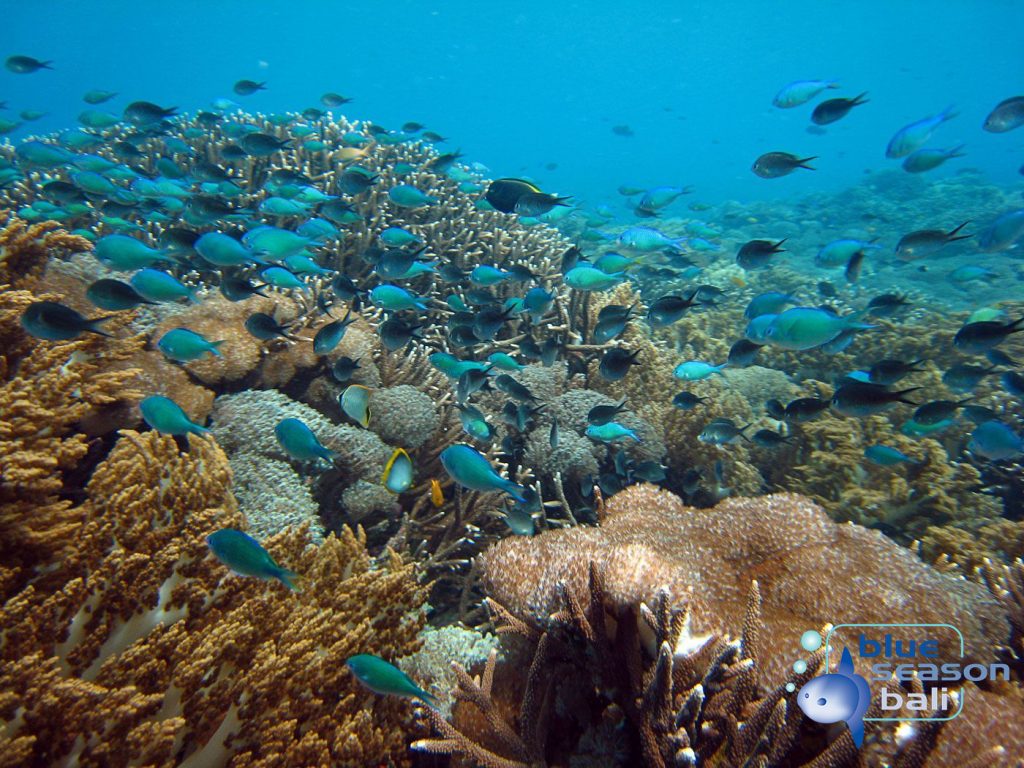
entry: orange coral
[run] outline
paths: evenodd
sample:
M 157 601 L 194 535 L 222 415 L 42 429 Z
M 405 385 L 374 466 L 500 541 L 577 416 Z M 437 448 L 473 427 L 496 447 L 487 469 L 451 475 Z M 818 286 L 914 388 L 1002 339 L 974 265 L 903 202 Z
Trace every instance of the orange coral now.
M 405 763 L 405 739 L 400 728 L 411 711 L 405 701 L 377 697 L 360 687 L 345 670 L 344 659 L 363 651 L 394 659 L 415 649 L 426 590 L 414 577 L 413 568 L 392 557 L 384 568 L 372 568 L 362 533 L 346 530 L 320 547 L 308 547 L 308 531 L 290 530 L 265 543 L 277 560 L 303 574 L 305 591 L 291 594 L 278 584 L 234 577 L 208 554 L 205 537 L 215 529 L 244 524 L 230 490 L 231 476 L 225 455 L 211 438 L 189 438 L 189 452 L 180 452 L 172 437 L 126 431 L 90 481 L 75 547 L 3 606 L 0 619 L 5 630 L 0 652 L 6 662 L 0 675 L 0 713 L 12 725 L 0 740 L 0 751 L 40 765 L 68 760 L 84 766 L 210 764 L 257 766 Z
M 606 504 L 600 527 L 553 530 L 532 538 L 515 537 L 496 544 L 481 556 L 482 573 L 490 595 L 522 619 L 541 621 L 561 606 L 561 587 L 583 589 L 591 561 L 603 568 L 606 595 L 619 606 L 651 601 L 659 588 L 667 588 L 676 602 L 689 604 L 695 634 L 736 635 L 742 622 L 747 588 L 752 579 L 759 581 L 764 601 L 764 673 L 771 679 L 781 679 L 792 660 L 794 642 L 807 628 L 832 623 L 952 622 L 962 629 L 970 655 L 985 659 L 1006 635 L 1007 625 L 996 603 L 977 585 L 936 572 L 878 533 L 851 524 L 836 525 L 818 505 L 793 494 L 729 499 L 710 510 L 692 509 L 668 492 L 651 485 L 637 485 L 617 494 Z

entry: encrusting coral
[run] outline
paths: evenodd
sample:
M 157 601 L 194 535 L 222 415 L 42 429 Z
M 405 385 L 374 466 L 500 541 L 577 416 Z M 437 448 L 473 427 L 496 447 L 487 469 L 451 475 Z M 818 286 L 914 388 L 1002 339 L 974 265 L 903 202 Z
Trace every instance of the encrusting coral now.
M 294 528 L 264 543 L 276 560 L 302 574 L 304 591 L 292 594 L 279 584 L 235 577 L 209 555 L 204 537 L 218 528 L 244 525 L 231 493 L 231 473 L 224 454 L 211 438 L 189 438 L 189 452 L 182 452 L 171 437 L 126 431 L 90 481 L 73 547 L 4 605 L 0 710 L 9 724 L 0 750 L 5 765 L 71 762 L 85 766 L 230 764 L 256 766 L 407 763 L 401 727 L 410 710 L 401 700 L 377 697 L 361 687 L 345 670 L 344 659 L 364 651 L 395 659 L 414 651 L 427 588 L 417 582 L 412 567 L 392 557 L 384 568 L 372 568 L 361 533 L 347 530 L 318 547 L 309 547 L 305 528 Z

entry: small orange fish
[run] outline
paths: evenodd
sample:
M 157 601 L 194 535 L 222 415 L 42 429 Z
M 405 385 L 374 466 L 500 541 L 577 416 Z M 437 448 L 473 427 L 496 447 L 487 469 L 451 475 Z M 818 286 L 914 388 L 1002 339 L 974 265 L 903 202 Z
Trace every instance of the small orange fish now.
M 430 482 L 431 488 L 430 492 L 431 496 L 431 500 L 434 505 L 439 508 L 444 504 L 445 499 L 440 482 L 433 477 Z
M 733 284 L 740 288 L 745 288 L 747 285 L 746 281 L 742 277 L 738 276 L 732 276 L 730 279 Z

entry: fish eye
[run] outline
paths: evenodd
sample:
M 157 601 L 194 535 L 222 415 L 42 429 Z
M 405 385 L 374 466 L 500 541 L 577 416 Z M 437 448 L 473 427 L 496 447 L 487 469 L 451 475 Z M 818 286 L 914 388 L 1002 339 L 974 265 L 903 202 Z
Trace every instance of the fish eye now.
M 824 706 L 827 704 L 827 700 L 824 698 L 819 698 L 816 703 L 820 706 Z

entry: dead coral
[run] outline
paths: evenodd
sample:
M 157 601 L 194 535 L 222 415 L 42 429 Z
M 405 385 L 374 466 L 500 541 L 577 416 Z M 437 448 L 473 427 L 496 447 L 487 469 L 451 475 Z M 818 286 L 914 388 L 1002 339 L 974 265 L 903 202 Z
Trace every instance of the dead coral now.
M 277 560 L 303 574 L 305 590 L 290 594 L 281 585 L 233 576 L 208 554 L 204 538 L 215 529 L 243 524 L 230 491 L 231 475 L 225 455 L 210 438 L 191 438 L 188 453 L 181 453 L 170 437 L 126 432 L 90 481 L 74 548 L 5 604 L 0 615 L 6 631 L 1 645 L 0 708 L 10 727 L 2 738 L 4 753 L 38 765 L 72 761 L 84 766 L 219 764 L 266 766 L 407 763 L 400 726 L 408 720 L 409 704 L 369 693 L 353 680 L 343 665 L 348 656 L 366 651 L 394 659 L 415 650 L 425 592 L 409 567 L 392 557 L 384 569 L 372 569 L 361 533 L 348 531 L 311 549 L 304 529 L 292 530 L 265 543 Z

